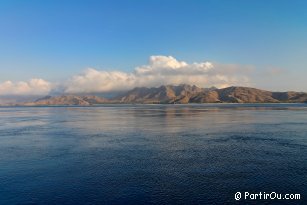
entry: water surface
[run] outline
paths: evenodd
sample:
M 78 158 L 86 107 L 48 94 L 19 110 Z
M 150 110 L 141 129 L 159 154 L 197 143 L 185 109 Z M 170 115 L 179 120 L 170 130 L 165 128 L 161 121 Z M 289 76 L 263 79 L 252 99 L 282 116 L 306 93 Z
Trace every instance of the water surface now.
M 300 193 L 303 197 L 307 197 L 307 109 L 306 104 L 216 104 L 196 105 L 108 105 L 96 107 L 0 107 L 0 204 L 211 204 L 239 203 L 234 200 L 234 194 L 239 191 L 257 192 Z M 267 201 L 268 202 L 303 204 L 304 200 L 298 201 Z M 262 203 L 266 201 L 243 201 L 243 203 Z

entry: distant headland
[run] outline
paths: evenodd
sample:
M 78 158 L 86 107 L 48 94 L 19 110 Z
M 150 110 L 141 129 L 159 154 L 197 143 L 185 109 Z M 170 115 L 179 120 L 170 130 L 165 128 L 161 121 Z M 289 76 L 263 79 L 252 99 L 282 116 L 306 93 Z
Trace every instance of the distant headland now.
M 273 92 L 254 88 L 233 86 L 220 89 L 214 87 L 208 88 L 201 88 L 194 85 L 180 84 L 182 85 L 165 85 L 158 87 L 153 87 L 149 88 L 145 87 L 137 87 L 129 91 L 119 94 L 116 96 L 107 98 L 94 95 L 78 94 L 69 94 L 54 96 L 47 96 L 31 101 L 6 104 L 12 106 L 37 106 L 60 105 L 72 105 L 87 106 L 103 104 L 136 104 L 134 103 L 143 104 L 177 104 L 200 103 L 307 103 L 307 93 L 301 92 Z

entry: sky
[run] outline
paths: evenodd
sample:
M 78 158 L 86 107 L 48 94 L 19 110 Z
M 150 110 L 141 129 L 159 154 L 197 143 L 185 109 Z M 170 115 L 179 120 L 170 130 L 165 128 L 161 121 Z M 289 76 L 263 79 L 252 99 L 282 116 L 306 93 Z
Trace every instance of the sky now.
M 105 92 L 129 89 L 138 86 L 158 86 L 162 84 L 175 84 L 186 83 L 206 87 L 248 86 L 277 91 L 295 90 L 307 92 L 307 57 L 307 1 L 301 0 L 148 0 L 119 0 L 99 1 L 89 0 L 85 1 L 53 0 L 0 0 L 0 95 L 45 94 L 55 91 L 71 93 L 76 92 Z

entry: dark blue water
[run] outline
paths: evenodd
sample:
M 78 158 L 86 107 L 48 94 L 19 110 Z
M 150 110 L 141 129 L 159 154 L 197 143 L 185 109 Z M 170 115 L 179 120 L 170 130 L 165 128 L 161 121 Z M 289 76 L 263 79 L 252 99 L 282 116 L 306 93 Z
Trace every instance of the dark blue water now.
M 113 105 L 98 107 L 0 107 L 0 204 L 188 204 L 277 203 L 306 204 L 307 190 L 307 108 L 305 104 L 212 105 L 137 105 L 133 106 Z M 233 196 L 237 191 L 255 193 L 263 192 L 300 193 L 302 200 L 244 200 L 236 201 Z

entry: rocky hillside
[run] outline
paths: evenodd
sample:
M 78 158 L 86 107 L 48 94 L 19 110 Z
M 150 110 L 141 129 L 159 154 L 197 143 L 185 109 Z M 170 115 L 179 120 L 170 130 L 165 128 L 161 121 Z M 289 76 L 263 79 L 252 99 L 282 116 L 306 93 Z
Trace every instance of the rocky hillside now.
M 196 86 L 186 85 L 184 84 L 176 86 L 170 85 L 150 88 L 142 87 L 138 87 L 112 99 L 108 99 L 95 96 L 66 95 L 53 97 L 49 96 L 39 99 L 33 102 L 21 104 L 30 106 L 33 105 L 74 105 L 87 106 L 96 104 L 113 103 L 128 103 L 126 104 L 135 103 L 164 103 L 169 104 L 178 103 L 182 104 L 189 103 L 307 103 L 307 93 L 299 92 L 273 92 L 247 87 L 230 87 L 221 89 L 213 88 L 200 88 Z
M 272 92 L 253 88 L 245 87 L 231 87 L 220 89 L 214 88 L 199 88 L 195 86 L 186 85 L 174 86 L 169 85 L 167 86 L 163 86 L 156 88 L 136 88 L 117 98 L 116 97 L 116 101 L 122 103 L 270 103 L 293 102 L 307 102 L 307 93 L 293 92 Z
M 22 104 L 22 105 L 33 106 L 31 105 L 36 106 L 41 105 L 39 106 L 48 105 L 74 105 L 87 106 L 95 104 L 101 104 L 106 103 L 109 101 L 107 99 L 95 96 L 82 96 L 68 95 L 64 95 L 62 96 L 54 96 L 56 97 L 47 96 L 43 98 L 37 99 L 36 101 Z
M 190 102 L 197 103 L 213 103 L 217 102 L 226 103 L 270 103 L 293 102 L 307 102 L 307 93 L 287 92 L 272 92 L 253 88 L 243 87 L 227 87 L 229 88 L 220 89 L 212 91 L 200 93 L 194 96 L 190 100 Z
M 293 92 L 272 92 L 253 88 L 245 87 L 230 87 L 218 90 L 219 98 L 219 100 L 222 102 L 246 103 L 283 103 L 307 102 L 307 93 Z
M 204 92 L 209 91 L 217 89 L 213 87 L 211 88 L 200 88 L 194 85 L 192 86 L 184 84 L 177 86 L 169 85 L 151 88 L 141 87 L 134 88 L 134 89 L 114 99 L 116 101 L 120 103 L 189 103 L 191 97 Z

